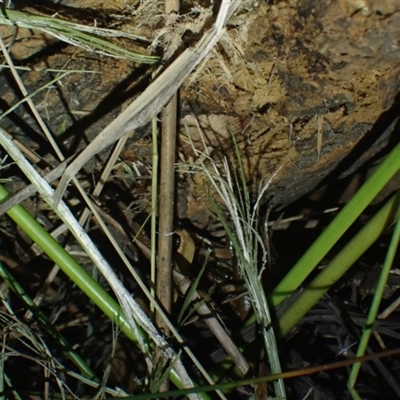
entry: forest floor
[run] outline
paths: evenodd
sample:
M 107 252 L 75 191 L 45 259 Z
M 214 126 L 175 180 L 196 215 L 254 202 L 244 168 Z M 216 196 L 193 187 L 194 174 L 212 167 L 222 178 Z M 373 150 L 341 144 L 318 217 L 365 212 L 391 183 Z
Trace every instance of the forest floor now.
M 240 267 L 242 253 L 231 244 L 239 234 L 225 197 L 212 186 L 204 168 L 225 163 L 236 179 L 233 193 L 241 204 L 254 209 L 260 189 L 268 182 L 269 186 L 261 198 L 255 226 L 256 263 L 265 295 L 271 305 L 271 293 L 345 207 L 398 143 L 398 91 L 400 84 L 393 72 L 400 56 L 396 48 L 387 49 L 385 42 L 396 30 L 400 9 L 371 1 L 360 11 L 344 0 L 336 9 L 329 1 L 312 7 L 301 1 L 278 1 L 260 5 L 250 1 L 234 15 L 222 40 L 180 89 L 177 134 L 175 201 L 172 251 L 176 277 L 170 319 L 187 345 L 216 382 L 266 376 L 271 373 L 259 323 L 252 318 L 255 303 Z M 34 313 L 8 279 L 0 280 L 0 337 L 2 341 L 0 368 L 7 397 L 42 398 L 64 392 L 67 398 L 120 397 L 158 390 L 155 366 L 151 376 L 144 352 L 125 335 L 63 271 L 57 271 L 50 256 L 44 253 L 25 230 L 6 215 L 0 204 L 0 264 L 37 304 Z M 280 319 L 307 286 L 375 216 L 382 205 L 400 188 L 399 171 L 339 239 L 283 305 L 270 307 L 282 372 L 321 366 L 319 371 L 284 380 L 288 399 L 349 399 L 348 378 L 394 230 L 392 223 L 374 242 L 285 335 L 280 335 Z M 0 34 L 36 108 L 68 161 L 91 143 L 98 133 L 115 120 L 150 83 L 154 67 L 81 49 L 40 30 L 0 25 Z M 130 131 L 99 193 L 90 195 L 102 220 L 144 284 L 151 290 L 152 239 L 157 231 L 151 224 L 155 151 L 161 151 L 160 136 L 155 147 L 152 132 L 159 120 Z M 162 5 L 150 0 L 131 4 L 125 1 L 102 2 L 73 0 L 24 5 L 20 10 L 48 17 L 64 18 L 79 24 L 130 32 L 139 37 L 133 44 L 126 38 L 110 39 L 139 53 L 161 56 L 166 47 L 175 57 L 186 46 L 193 46 L 217 12 L 208 2 L 182 4 L 181 19 L 163 14 Z M 1 132 L 8 132 L 19 149 L 43 176 L 61 164 L 30 108 L 24 102 L 0 119 Z M 65 228 L 52 207 L 38 194 L 17 201 L 45 228 L 113 299 L 118 298 L 85 251 Z M 396 309 L 400 287 L 398 251 L 387 281 L 366 355 L 398 348 L 400 322 Z M 356 387 L 362 399 L 400 397 L 399 356 L 394 356 L 363 363 Z M 103 231 L 97 218 L 92 216 L 84 224 L 85 230 L 125 288 L 152 321 L 154 312 L 146 296 Z M 112 155 L 111 146 L 90 159 L 77 176 L 85 192 L 92 193 Z M 6 60 L 0 73 L 0 104 L 3 114 L 24 97 Z M 27 187 L 27 178 L 1 149 L 1 184 L 13 195 Z M 275 386 L 260 383 L 242 385 L 224 394 L 228 399 L 273 398 Z M 104 394 L 69 372 L 77 372 L 70 350 L 78 354 L 103 383 Z M 64 198 L 76 219 L 81 217 L 87 205 L 71 184 Z M 208 383 L 186 354 L 181 357 L 190 377 L 200 384 Z M 187 304 L 181 279 L 188 281 L 199 297 Z M 228 337 L 229 350 L 209 324 L 211 318 Z M 178 353 L 183 348 L 177 339 L 167 335 L 168 344 Z M 325 372 L 324 365 L 347 360 L 349 364 Z M 69 346 L 54 338 L 54 330 L 62 334 Z M 205 304 L 208 313 L 195 313 Z M 344 25 L 347 39 L 339 40 Z M 48 318 L 44 324 L 40 312 Z

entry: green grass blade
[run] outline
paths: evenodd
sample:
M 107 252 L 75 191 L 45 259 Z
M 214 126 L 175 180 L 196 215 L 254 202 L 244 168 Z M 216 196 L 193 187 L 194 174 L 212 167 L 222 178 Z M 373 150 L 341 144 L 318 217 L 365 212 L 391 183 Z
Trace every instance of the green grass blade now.
M 136 343 L 139 342 L 130 329 L 121 309 L 117 302 L 75 261 L 53 237 L 20 205 L 16 205 L 6 213 L 14 222 L 21 227 L 28 236 L 63 270 L 66 275 L 70 277 L 85 294 L 131 339 Z M 9 195 L 4 186 L 0 185 L 0 201 L 6 199 Z
M 385 230 L 389 226 L 399 218 L 400 190 L 396 195 L 391 198 L 376 214 L 346 245 L 304 290 L 296 300 L 280 317 L 278 322 L 281 336 L 285 336 L 299 321 L 316 303 L 338 280 L 353 264 L 379 237 Z
M 269 297 L 269 304 L 274 307 L 278 305 L 298 288 L 304 280 L 317 265 L 350 226 L 379 192 L 400 168 L 400 142 L 382 163 L 371 177 L 364 184 L 330 224 L 277 286 Z
M 181 325 L 185 313 L 189 306 L 192 301 L 192 298 L 197 289 L 198 286 L 201 278 L 205 270 L 208 261 L 208 257 L 209 253 L 208 252 L 206 260 L 204 261 L 203 265 L 198 274 L 195 280 L 191 285 L 185 296 L 184 302 L 181 309 L 177 320 L 179 326 L 180 325 Z
M 180 390 L 174 390 L 162 393 L 164 398 L 168 398 L 185 395 L 191 393 L 195 393 L 200 390 L 205 392 L 219 390 L 226 390 L 242 386 L 253 385 L 259 383 L 275 381 L 279 379 L 285 379 L 309 375 L 316 373 L 320 373 L 322 369 L 325 371 L 343 367 L 357 361 L 363 362 L 370 361 L 375 358 L 389 357 L 400 354 L 400 349 L 396 349 L 392 350 L 386 351 L 373 355 L 368 355 L 363 357 L 350 360 L 343 360 L 321 366 L 316 366 L 304 368 L 297 370 L 284 372 L 277 374 L 273 374 L 266 376 L 239 380 L 198 387 L 199 388 L 195 388 Z M 145 400 L 156 399 L 160 397 L 160 394 L 155 393 L 153 394 L 140 394 L 135 396 L 125 397 L 126 400 Z
M 397 250 L 400 239 L 400 219 L 398 219 L 395 227 L 380 276 L 370 309 L 366 321 L 365 325 L 356 354 L 357 357 L 364 355 L 368 344 L 369 339 L 372 333 L 373 326 L 375 322 L 378 311 L 384 292 L 385 288 L 393 263 Z M 362 363 L 355 363 L 352 367 L 348 382 L 348 387 L 353 389 Z M 400 212 L 400 205 L 397 203 L 397 216 Z M 358 397 L 353 395 L 353 399 Z
M 254 209 L 252 214 L 249 194 L 244 177 L 243 165 L 239 159 L 240 175 L 243 179 L 239 183 L 235 176 L 235 183 L 232 179 L 227 161 L 224 159 L 224 171 L 227 176 L 223 177 L 217 165 L 213 163 L 215 175 L 211 175 L 204 164 L 202 164 L 203 171 L 207 174 L 213 186 L 219 194 L 222 194 L 221 198 L 230 214 L 234 228 L 230 227 L 226 217 L 208 191 L 208 199 L 224 227 L 239 260 L 238 265 L 240 273 L 244 278 L 251 297 L 254 310 L 261 328 L 269 363 L 273 373 L 279 373 L 281 370 L 274 330 L 271 325 L 271 319 L 268 304 L 260 276 L 258 253 L 259 239 L 257 228 L 257 219 L 258 209 Z M 285 400 L 286 396 L 283 380 L 279 379 L 274 384 L 276 395 Z M 241 156 L 237 150 L 237 158 Z M 239 184 L 246 187 L 236 187 Z
M 11 392 L 13 395 L 15 400 L 23 400 L 23 399 L 16 390 L 12 389 Z M 12 384 L 10 379 L 7 374 L 4 374 L 4 381 L 7 383 L 8 387 L 12 388 Z M 1 396 L 0 399 L 3 400 L 8 400 L 5 396 Z M 4 393 L 3 391 L 0 393 Z
M 119 304 L 80 266 L 51 235 L 20 205 L 16 205 L 6 213 L 36 243 L 77 285 L 121 330 L 121 331 L 137 345 L 139 345 L 139 340 L 131 330 Z M 183 388 L 183 382 L 174 368 L 170 373 L 170 381 L 179 388 Z M 141 328 L 137 325 L 137 330 L 146 344 L 148 354 L 150 354 L 149 340 Z M 9 195 L 4 186 L 0 185 L 0 201 L 5 200 Z M 205 393 L 199 393 L 199 397 L 204 400 L 209 400 L 209 396 Z
M 74 351 L 72 347 L 60 332 L 57 331 L 42 311 L 41 311 L 30 297 L 2 263 L 0 261 L 0 275 L 7 283 L 12 290 L 18 294 L 33 313 L 42 323 L 46 329 L 67 353 L 71 359 L 84 375 L 95 382 L 99 383 L 100 381 L 95 374 L 83 359 Z

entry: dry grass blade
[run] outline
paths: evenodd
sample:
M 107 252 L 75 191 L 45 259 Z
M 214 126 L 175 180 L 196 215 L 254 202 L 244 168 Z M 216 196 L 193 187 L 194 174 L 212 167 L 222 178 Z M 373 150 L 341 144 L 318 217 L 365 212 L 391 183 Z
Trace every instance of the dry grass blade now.
M 110 266 L 76 220 L 67 206 L 62 202 L 56 212 L 61 220 L 65 223 L 73 234 L 102 273 L 107 279 L 119 299 L 122 306 L 127 317 L 131 322 L 131 328 L 136 331 L 136 325 L 133 321 L 133 317 L 138 318 L 138 321 L 143 327 L 152 339 L 161 347 L 166 349 L 167 353 L 170 353 L 169 347 L 165 340 L 157 331 L 151 322 L 129 293 L 127 291 L 119 280 Z M 0 129 L 0 141 L 2 145 L 8 153 L 16 162 L 24 173 L 34 184 L 43 198 L 49 205 L 53 207 L 53 190 L 50 186 L 34 169 L 10 140 L 3 133 Z
M 5 298 L 4 294 L 0 288 L 0 299 L 6 312 L 0 311 L 0 345 L 1 349 L 0 362 L 0 367 L 2 361 L 15 357 L 16 358 L 27 357 L 20 348 L 27 348 L 30 354 L 35 354 L 29 360 L 41 366 L 46 372 L 46 382 L 50 376 L 55 378 L 61 394 L 62 392 L 67 399 L 66 391 L 71 398 L 77 398 L 65 382 L 65 376 L 61 379 L 61 374 L 67 374 L 85 385 L 92 387 L 99 387 L 97 382 L 82 375 L 70 370 L 60 363 L 51 353 L 41 335 L 35 331 L 32 327 L 23 322 L 15 316 L 11 307 Z M 127 396 L 128 394 L 121 389 L 115 390 L 107 387 L 103 387 L 104 392 L 115 397 Z M 15 345 L 10 346 L 5 343 L 12 340 L 17 341 L 22 345 L 18 345 L 19 351 L 15 351 Z M 10 387 L 12 387 L 11 381 L 8 379 L 6 374 L 4 374 L 4 382 Z M 14 398 L 19 398 L 17 392 L 13 391 Z M 1 393 L 5 393 L 4 387 Z
M 127 136 L 123 136 L 118 142 L 104 169 L 98 182 L 92 194 L 96 198 L 101 192 L 104 184 L 107 180 L 110 173 L 115 163 L 118 158 L 123 147 L 127 140 Z M 46 279 L 42 287 L 40 288 L 38 293 L 34 300 L 36 304 L 39 304 L 43 296 L 43 293 L 45 289 L 55 278 L 59 270 L 59 266 L 55 265 Z M 79 218 L 79 224 L 84 227 L 91 214 L 91 212 L 89 208 L 85 208 Z M 70 251 L 71 246 L 67 244 L 66 250 Z M 60 233 L 61 232 L 62 226 L 58 227 Z M 117 224 L 117 230 L 122 228 Z M 106 216 L 113 220 L 106 213 Z M 92 205 L 97 208 L 95 203 Z M 67 228 L 64 224 L 65 230 L 67 230 Z M 58 166 L 55 170 L 59 170 Z
M 162 167 L 160 173 L 160 190 L 158 214 L 159 218 L 159 226 L 157 268 L 157 277 L 156 282 L 157 296 L 167 313 L 171 313 L 172 303 L 172 266 L 173 244 L 174 216 L 175 178 L 176 139 L 177 107 L 177 95 L 175 94 L 167 105 L 163 111 L 163 122 L 161 140 L 161 163 Z M 157 325 L 164 330 L 167 336 L 169 331 L 160 315 L 156 313 L 156 321 Z M 157 176 L 153 174 L 153 180 Z
M 280 167 L 260 189 L 255 204 L 251 205 L 249 192 L 247 186 L 241 156 L 233 134 L 231 134 L 235 147 L 238 166 L 238 173 L 229 165 L 228 160 L 224 156 L 222 169 L 208 154 L 200 126 L 197 126 L 203 140 L 203 146 L 206 153 L 202 153 L 192 144 L 193 150 L 198 157 L 200 167 L 191 166 L 207 176 L 211 186 L 226 209 L 232 224 L 232 228 L 228 222 L 227 218 L 209 192 L 208 199 L 223 225 L 237 255 L 239 271 L 245 280 L 247 288 L 252 300 L 254 310 L 261 328 L 272 373 L 280 373 L 281 369 L 279 360 L 275 335 L 272 327 L 268 304 L 261 277 L 266 263 L 266 251 L 263 241 L 258 232 L 258 215 L 260 203 L 271 182 L 279 172 Z M 284 385 L 282 380 L 278 380 L 275 384 L 276 395 L 280 398 L 286 398 Z M 259 268 L 259 248 L 262 252 L 261 256 L 262 264 Z M 189 140 L 190 135 L 188 131 Z
M 36 364 L 42 368 L 44 375 L 47 379 L 51 376 L 53 376 L 58 386 L 61 395 L 65 398 L 66 392 L 72 393 L 58 376 L 59 366 L 50 351 L 45 342 L 39 334 L 35 332 L 27 325 L 18 319 L 13 313 L 0 290 L 0 298 L 10 313 L 6 314 L 0 311 L 0 324 L 1 328 L 0 333 L 2 352 L 3 361 L 9 358 L 24 358 Z M 7 343 L 9 339 L 17 340 L 23 347 L 29 350 L 30 356 L 14 349 L 10 347 Z M 45 393 L 47 384 L 45 382 Z
M 196 310 L 199 315 L 205 317 L 205 322 L 210 330 L 215 336 L 228 355 L 232 358 L 233 363 L 237 366 L 244 376 L 247 374 L 250 368 L 248 363 L 231 338 L 226 332 L 219 321 L 214 317 L 212 312 L 206 303 L 202 303 Z M 182 294 L 186 294 L 192 282 L 187 277 L 174 270 L 173 275 L 174 281 L 177 287 Z M 196 290 L 191 297 L 192 302 L 199 300 L 201 297 Z
M 148 123 L 160 110 L 176 92 L 186 78 L 207 55 L 218 41 L 222 35 L 224 31 L 218 28 L 214 25 L 210 30 L 206 32 L 202 38 L 195 47 L 186 50 L 138 97 L 112 122 L 86 147 L 66 170 L 60 182 L 54 197 L 54 204 L 57 206 L 61 199 L 69 182 L 86 163 L 89 159 L 103 150 L 112 144 L 125 134 Z M 223 23 L 225 24 L 226 20 L 240 5 L 241 1 L 222 2 L 220 13 L 224 16 Z
M 135 320 L 145 330 L 157 346 L 161 348 L 166 356 L 171 359 L 175 358 L 175 353 L 168 344 L 164 337 L 160 335 L 150 320 L 131 295 L 121 283 L 110 266 L 76 220 L 67 206 L 62 202 L 56 212 L 61 219 L 76 238 L 88 255 L 99 269 L 110 285 L 113 289 L 117 297 L 132 330 L 141 340 L 141 336 L 137 332 Z M 0 142 L 13 159 L 16 160 L 21 169 L 34 184 L 45 201 L 53 208 L 53 190 L 43 178 L 42 179 L 8 137 L 2 134 L 2 130 L 0 130 Z M 164 313 L 164 318 L 173 333 L 195 364 L 210 384 L 212 380 L 188 347 L 184 345 L 184 341 Z M 180 376 L 182 381 L 187 387 L 191 387 L 192 383 L 181 361 L 179 359 L 175 364 L 175 368 Z M 136 279 L 137 275 L 124 254 L 106 227 L 102 226 L 123 260 L 130 268 Z M 138 283 L 155 306 L 158 312 L 163 313 L 160 307 L 150 295 L 149 291 L 140 280 L 137 279 Z M 141 342 L 141 346 L 145 355 L 147 354 L 147 343 Z M 95 207 L 90 203 L 91 211 L 96 215 L 98 215 Z M 148 368 L 151 369 L 152 365 L 151 359 L 147 357 Z M 100 224 L 104 225 L 100 218 L 98 218 Z M 88 198 L 86 202 L 91 203 Z M 86 193 L 82 194 L 87 197 Z
M 174 93 L 162 112 L 161 149 L 161 153 L 160 157 L 163 167 L 160 172 L 160 192 L 158 213 L 159 219 L 159 230 L 156 285 L 156 291 L 157 297 L 167 313 L 171 313 L 172 307 L 172 272 L 173 264 L 172 260 L 173 246 L 173 239 L 172 234 L 174 222 L 175 173 L 174 166 L 175 166 L 177 134 L 178 94 Z M 180 5 L 179 0 L 165 0 L 164 7 L 166 13 L 179 12 Z M 157 325 L 166 335 L 170 334 L 168 327 L 160 314 L 156 313 L 155 320 Z M 166 379 L 162 384 L 160 388 L 161 393 L 169 390 L 169 383 Z M 155 355 L 156 360 L 161 355 L 158 349 Z M 159 176 L 154 172 L 153 179 Z
M 145 343 L 143 337 L 139 334 L 136 323 L 145 331 L 158 347 L 160 347 L 167 358 L 172 359 L 176 357 L 175 351 L 171 348 L 166 340 L 157 330 L 151 321 L 136 301 L 123 285 L 109 264 L 104 258 L 75 218 L 68 207 L 62 201 L 56 211 L 59 217 L 65 224 L 109 283 L 115 294 L 124 313 L 130 328 L 138 338 L 149 369 L 151 370 L 152 366 L 152 361 L 148 355 L 148 343 Z M 10 139 L 5 136 L 0 128 L 0 143 L 17 163 L 21 169 L 37 188 L 43 199 L 54 209 L 53 198 L 53 190 L 50 186 L 34 169 L 15 146 Z M 192 382 L 180 359 L 175 364 L 175 369 L 186 387 L 193 387 Z M 213 382 L 206 372 L 197 361 L 190 349 L 184 347 L 185 349 L 205 376 L 209 382 Z M 183 339 L 175 331 L 180 343 L 183 343 Z M 163 312 L 156 303 L 158 311 Z M 91 208 L 92 212 L 96 213 L 95 208 Z M 198 398 L 194 394 L 192 398 Z
M 237 381 L 226 382 L 217 384 L 218 388 L 226 390 L 242 386 L 274 381 L 278 379 L 288 379 L 296 377 L 310 375 L 316 373 L 345 367 L 353 364 L 357 362 L 367 362 L 377 358 L 390 357 L 400 354 L 400 349 L 395 349 L 370 355 L 339 361 L 333 363 L 310 367 L 261 377 L 245 379 Z M 200 390 L 203 392 L 209 392 L 215 390 L 215 386 L 201 386 L 200 388 L 178 391 L 171 391 L 163 394 L 166 398 L 170 398 L 189 394 L 196 390 Z M 139 395 L 132 397 L 128 397 L 129 400 L 143 400 L 158 399 L 159 394 L 144 395 Z
M 0 23 L 6 25 L 17 26 L 23 28 L 34 29 L 38 29 L 51 35 L 65 42 L 89 51 L 93 51 L 102 54 L 118 58 L 125 58 L 133 61 L 152 64 L 158 61 L 158 57 L 141 54 L 123 48 L 97 36 L 110 37 L 125 37 L 131 39 L 138 39 L 143 40 L 143 38 L 126 33 L 95 27 L 91 27 L 70 22 L 52 17 L 47 17 L 1 8 L 0 13 Z
M 64 203 L 60 203 L 56 212 L 77 238 L 81 245 L 99 268 L 102 273 L 107 279 L 115 292 L 130 323 L 131 329 L 135 330 L 136 325 L 134 321 L 138 322 L 152 338 L 158 346 L 162 348 L 169 358 L 175 355 L 164 339 L 157 331 L 142 310 L 135 304 L 135 300 L 128 294 L 108 264 L 86 236 Z M 178 81 L 182 82 L 189 73 L 201 60 L 216 42 L 228 17 L 241 2 L 223 2 L 217 25 L 206 35 L 196 48 L 187 52 L 187 57 L 174 65 L 184 67 L 181 69 L 177 67 Z M 35 172 L 32 167 L 5 136 L 1 134 L 1 142 L 10 154 L 17 160 L 20 167 L 28 177 L 32 180 L 45 201 L 54 208 L 55 203 L 52 199 L 52 188 Z M 148 117 L 157 112 L 159 108 L 178 87 L 175 76 L 170 74 L 164 81 L 167 94 L 160 100 L 156 100 L 154 105 L 150 100 L 136 115 L 139 126 L 147 121 Z M 41 129 L 43 129 L 61 160 L 64 158 L 53 140 L 44 123 Z M 182 379 L 189 387 L 191 384 L 179 360 L 174 368 L 181 371 Z M 125 129 L 122 134 L 132 129 L 135 123 L 131 123 L 135 115 L 131 115 L 129 119 L 125 120 L 126 124 Z M 103 148 L 117 140 L 114 136 L 110 142 L 102 142 Z M 89 204 L 86 193 L 81 190 L 82 195 Z M 142 343 L 143 352 L 146 352 L 144 343 Z M 19 82 L 25 96 L 22 82 Z M 41 123 L 41 117 L 37 116 L 39 123 Z M 30 106 L 35 114 L 34 106 Z M 96 152 L 101 151 L 95 146 Z M 149 358 L 147 364 L 151 364 Z M 212 382 L 209 376 L 208 381 Z M 9 62 L 11 67 L 13 63 Z
M 37 188 L 32 184 L 30 184 L 19 192 L 9 198 L 0 204 L 0 215 L 2 215 L 12 208 L 14 206 L 21 203 L 29 197 L 33 195 L 37 192 Z M 52 170 L 43 177 L 49 183 L 51 183 L 60 177 L 64 171 L 67 165 L 67 161 L 65 161 Z M 6 132 L 3 133 L 7 134 Z

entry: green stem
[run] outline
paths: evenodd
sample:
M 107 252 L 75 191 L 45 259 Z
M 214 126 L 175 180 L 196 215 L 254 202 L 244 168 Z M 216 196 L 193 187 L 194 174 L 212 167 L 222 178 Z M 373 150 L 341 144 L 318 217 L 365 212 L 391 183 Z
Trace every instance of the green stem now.
M 278 322 L 281 336 L 284 337 L 296 324 L 313 306 L 338 280 L 369 247 L 374 243 L 390 224 L 396 221 L 399 217 L 400 192 L 399 192 L 389 200 L 376 214 L 347 244 L 304 290 L 296 301 L 279 318 Z
M 60 332 L 58 332 L 42 311 L 37 306 L 32 299 L 15 279 L 3 264 L 0 261 L 0 276 L 6 281 L 10 288 L 22 298 L 36 317 L 42 322 L 46 329 L 63 348 L 67 353 L 71 359 L 84 375 L 96 383 L 100 383 L 100 381 L 95 374 L 81 357 L 79 354 L 74 351 L 72 347 Z
M 296 264 L 281 281 L 270 295 L 268 300 L 272 308 L 278 305 L 296 290 L 310 273 L 318 264 L 333 246 L 337 242 L 356 219 L 373 199 L 400 168 L 400 142 L 391 152 L 374 173 L 357 192 L 336 217 L 306 252 Z
M 123 312 L 120 306 L 65 250 L 25 209 L 20 205 L 16 205 L 7 212 L 8 216 L 23 230 L 63 271 L 102 311 L 106 315 L 117 325 L 128 338 L 138 345 L 139 341 L 130 328 Z M 170 373 L 171 382 L 179 388 L 183 388 L 183 384 L 177 372 L 173 369 Z M 10 196 L 6 189 L 0 184 L 0 202 Z M 143 337 L 143 341 L 148 344 L 148 339 L 141 328 L 137 325 L 137 331 Z M 209 396 L 204 393 L 199 393 L 199 397 L 205 400 L 209 400 Z M 150 354 L 150 348 L 147 344 L 147 353 Z
M 106 315 L 132 340 L 138 344 L 138 340 L 130 329 L 127 321 L 119 305 L 65 250 L 21 205 L 16 205 L 6 213 L 19 226 L 23 229 L 26 234 L 43 250 L 45 254 L 57 264 L 63 271 L 103 312 Z M 10 195 L 4 187 L 0 184 L 0 201 L 5 199 Z M 143 335 L 145 334 L 140 330 Z
M 378 312 L 379 307 L 384 293 L 385 288 L 396 253 L 400 238 L 400 219 L 398 219 L 391 240 L 377 286 L 369 312 L 366 321 L 364 330 L 362 333 L 356 355 L 358 357 L 364 355 L 367 347 Z M 349 377 L 348 386 L 349 388 L 353 389 L 362 363 L 357 362 L 353 366 Z M 400 211 L 400 206 L 398 202 L 397 207 L 397 215 Z M 356 396 L 352 397 L 356 399 Z

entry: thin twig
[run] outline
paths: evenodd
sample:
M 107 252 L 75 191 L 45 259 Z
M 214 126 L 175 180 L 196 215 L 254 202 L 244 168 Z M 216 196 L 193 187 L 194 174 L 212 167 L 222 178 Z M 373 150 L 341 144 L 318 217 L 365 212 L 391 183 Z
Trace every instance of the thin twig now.
M 35 170 L 23 156 L 21 152 L 0 128 L 0 143 L 13 159 L 28 178 L 34 183 L 42 197 L 55 211 L 59 217 L 66 225 L 106 279 L 116 295 L 126 318 L 127 323 L 138 339 L 143 350 L 143 354 L 148 355 L 148 343 L 143 341 L 142 336 L 138 333 L 135 321 L 145 330 L 158 347 L 162 348 L 166 356 L 172 359 L 176 357 L 176 353 L 168 344 L 164 337 L 159 334 L 152 323 L 136 301 L 122 284 L 108 263 L 73 216 L 70 210 L 62 201 L 57 209 L 53 203 L 54 191 L 50 186 Z M 89 205 L 92 212 L 125 263 L 133 274 L 139 285 L 146 295 L 153 303 L 159 314 L 164 312 L 155 300 L 151 298 L 149 291 L 140 279 L 127 258 L 122 251 L 98 214 L 96 209 L 84 191 L 83 195 L 85 200 Z M 164 313 L 164 318 L 180 344 L 210 384 L 214 384 L 212 379 L 201 365 Z M 177 360 L 174 367 L 184 385 L 190 387 L 192 383 L 181 361 Z M 151 362 L 148 357 L 146 360 L 151 367 Z
M 243 355 L 239 350 L 216 317 L 214 317 L 212 312 L 206 303 L 202 303 L 196 310 L 198 314 L 204 317 L 204 321 L 220 343 L 223 348 L 232 359 L 233 362 L 245 377 L 248 372 L 250 367 Z M 184 295 L 186 294 L 193 282 L 188 278 L 175 270 L 173 273 L 173 278 L 176 285 L 180 292 Z M 198 301 L 202 298 L 199 293 L 195 291 L 191 299 L 192 302 Z
M 160 301 L 167 313 L 171 312 L 172 261 L 172 245 L 174 222 L 175 169 L 174 168 L 175 163 L 176 147 L 177 97 L 175 94 L 163 111 L 163 120 L 161 147 L 161 163 L 162 167 L 160 173 L 159 221 L 158 257 L 157 290 L 157 294 Z M 156 314 L 156 322 L 159 327 L 165 328 L 162 319 Z M 163 332 L 167 334 L 170 332 Z
M 156 293 L 158 298 L 166 313 L 170 315 L 172 307 L 172 274 L 173 266 L 172 257 L 174 217 L 175 175 L 176 141 L 177 139 L 177 106 L 178 96 L 176 92 L 164 108 L 162 112 L 161 148 L 160 159 L 162 167 L 160 173 L 159 223 L 158 253 L 157 264 Z M 164 7 L 166 14 L 179 12 L 180 4 L 180 0 L 165 0 Z M 170 332 L 164 320 L 160 314 L 156 313 L 155 319 L 157 327 L 168 337 Z M 169 383 L 166 379 L 161 385 L 159 390 L 162 392 L 169 390 Z M 156 348 L 155 358 L 159 360 L 160 350 Z
M 150 264 L 151 272 L 150 270 L 151 290 L 151 295 L 155 298 L 156 271 L 157 254 L 157 215 L 158 193 L 158 174 L 159 170 L 158 135 L 158 123 L 157 118 L 153 118 L 152 123 L 152 172 L 151 203 L 151 247 Z M 154 308 L 151 303 L 150 308 L 151 311 L 154 315 Z

